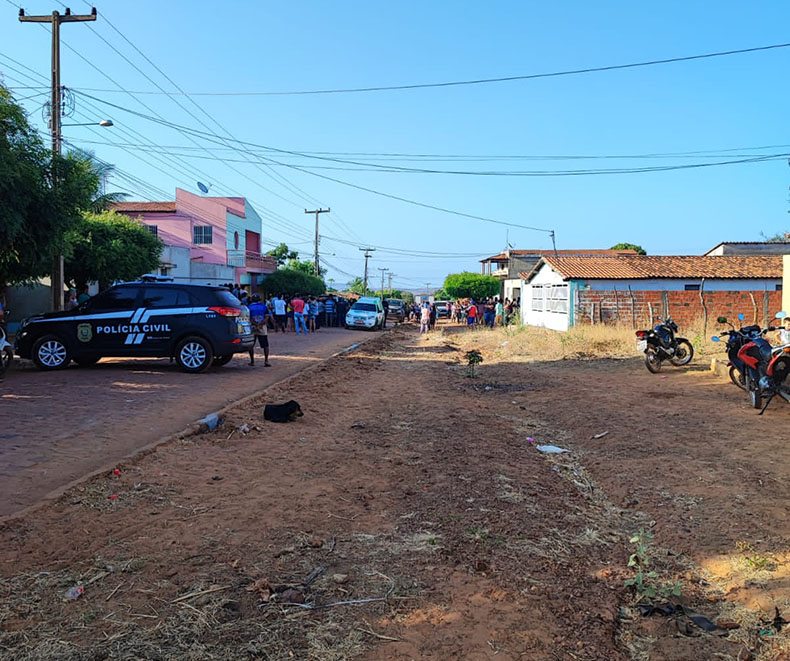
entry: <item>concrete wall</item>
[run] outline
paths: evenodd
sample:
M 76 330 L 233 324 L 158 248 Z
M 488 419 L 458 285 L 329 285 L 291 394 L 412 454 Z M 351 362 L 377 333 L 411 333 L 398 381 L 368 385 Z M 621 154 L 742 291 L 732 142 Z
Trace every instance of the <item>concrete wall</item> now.
M 706 253 L 706 256 L 735 255 L 761 255 L 761 256 L 790 254 L 790 243 L 786 242 L 776 243 L 770 243 L 766 242 L 754 243 L 745 242 L 743 243 L 729 243 L 717 246 L 713 249 Z
M 572 309 L 569 283 L 565 282 L 560 275 L 544 264 L 528 284 L 522 281 L 523 287 L 520 306 L 522 323 L 562 331 L 567 331 L 571 322 L 571 313 Z M 556 293 L 566 291 L 568 295 L 568 301 L 564 311 L 556 309 L 556 305 L 552 306 L 548 304 L 545 294 L 550 292 Z M 541 301 L 536 306 L 535 298 Z M 567 289 L 551 289 L 552 287 L 565 288 Z

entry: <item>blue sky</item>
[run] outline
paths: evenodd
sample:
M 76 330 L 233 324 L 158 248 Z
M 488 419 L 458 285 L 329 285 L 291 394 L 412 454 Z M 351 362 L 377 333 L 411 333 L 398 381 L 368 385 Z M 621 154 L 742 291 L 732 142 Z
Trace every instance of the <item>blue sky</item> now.
M 136 2 L 98 2 L 99 20 L 93 25 L 65 25 L 62 39 L 127 91 L 157 91 L 155 86 L 98 38 L 100 34 L 168 92 L 175 88 L 107 24 L 105 17 L 186 92 L 220 92 L 303 90 L 404 84 L 527 74 L 668 58 L 786 42 L 790 8 L 787 2 L 604 2 L 361 2 Z M 194 117 L 168 97 L 99 91 L 86 93 L 147 115 L 154 111 L 172 123 L 228 136 L 201 111 L 205 110 L 238 140 L 294 151 L 478 155 L 625 155 L 699 151 L 790 144 L 786 126 L 790 47 L 771 51 L 612 72 L 474 86 L 351 94 L 290 96 L 196 96 L 177 99 Z M 117 125 L 109 129 L 68 128 L 63 135 L 151 186 L 115 179 L 115 187 L 133 191 L 132 199 L 161 198 L 179 186 L 195 191 L 197 179 L 213 184 L 211 193 L 247 195 L 264 218 L 264 236 L 311 255 L 312 218 L 303 213 L 318 201 L 334 213 L 322 215 L 322 249 L 337 285 L 362 272 L 363 259 L 357 247 L 333 239 L 397 249 L 403 253 L 377 251 L 370 268 L 391 268 L 400 287 L 439 286 L 448 272 L 479 269 L 478 258 L 505 248 L 506 227 L 419 208 L 359 191 L 278 165 L 224 164 L 215 158 L 245 160 L 262 158 L 194 138 L 201 148 L 178 132 L 77 94 L 75 122 L 110 117 Z M 762 163 L 640 174 L 564 177 L 478 177 L 429 174 L 319 170 L 313 171 L 402 197 L 508 222 L 556 230 L 558 248 L 605 248 L 621 240 L 640 243 L 652 254 L 699 254 L 722 240 L 760 240 L 760 234 L 787 229 L 789 170 L 786 158 Z M 0 69 L 9 87 L 47 84 L 2 56 L 10 57 L 48 77 L 50 34 L 38 26 L 18 23 L 12 2 L 1 0 L 0 11 Z M 395 163 L 399 166 L 481 170 L 546 170 L 645 166 L 716 161 L 705 155 L 692 158 Z M 62 83 L 74 88 L 118 89 L 116 85 L 64 46 Z M 516 248 L 550 248 L 548 234 L 509 227 L 509 241 Z M 122 148 L 87 141 L 173 146 L 168 162 L 152 157 L 150 148 Z M 27 13 L 47 13 L 60 7 L 56 1 L 24 0 Z M 330 162 L 268 154 L 268 158 L 299 165 L 338 166 Z M 23 102 L 41 129 L 41 95 Z M 417 251 L 466 255 L 452 258 L 421 256 Z M 790 153 L 787 147 L 734 154 Z M 74 0 L 71 10 L 86 13 L 88 4 Z M 38 91 L 17 89 L 18 99 Z

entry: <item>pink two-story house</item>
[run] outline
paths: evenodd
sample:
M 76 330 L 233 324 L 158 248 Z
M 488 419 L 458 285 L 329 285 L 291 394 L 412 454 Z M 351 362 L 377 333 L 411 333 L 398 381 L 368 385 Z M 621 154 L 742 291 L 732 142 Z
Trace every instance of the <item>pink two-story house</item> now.
M 241 197 L 212 197 L 196 195 L 177 188 L 175 202 L 119 202 L 112 206 L 113 210 L 137 219 L 159 237 L 165 245 L 160 274 L 173 276 L 177 280 L 209 283 L 214 284 L 232 282 L 249 285 L 254 289 L 265 274 L 273 272 L 277 267 L 276 260 L 261 253 L 262 219 L 246 199 Z

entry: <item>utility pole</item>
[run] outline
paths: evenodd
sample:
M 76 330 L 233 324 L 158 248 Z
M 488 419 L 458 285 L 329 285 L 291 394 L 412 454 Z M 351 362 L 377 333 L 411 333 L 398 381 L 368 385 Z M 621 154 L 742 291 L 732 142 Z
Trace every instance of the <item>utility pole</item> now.
M 52 147 L 53 158 L 61 154 L 61 95 L 62 91 L 60 81 L 60 23 L 95 21 L 97 17 L 97 12 L 95 6 L 89 15 L 72 15 L 71 10 L 67 8 L 62 16 L 56 9 L 51 15 L 26 16 L 23 9 L 19 9 L 19 22 L 49 23 L 52 25 L 51 81 L 51 99 L 50 103 Z M 51 280 L 51 306 L 53 311 L 63 310 L 64 304 L 64 259 L 62 254 L 54 258 Z M 58 184 L 53 177 L 53 186 Z
M 430 283 L 426 283 L 426 299 L 427 301 L 430 295 Z
M 315 214 L 315 241 L 314 264 L 314 272 L 315 276 L 320 277 L 319 254 L 319 214 L 324 213 L 328 213 L 332 210 L 330 208 L 324 209 L 318 209 L 309 211 L 305 210 L 305 214 Z
M 375 252 L 375 248 L 360 248 L 358 249 L 364 251 L 365 262 L 364 277 L 363 296 L 367 295 L 368 269 L 368 258 L 372 257 L 371 252 Z
M 383 299 L 384 295 L 384 280 L 385 274 L 388 270 L 385 268 L 377 267 L 379 268 L 377 269 L 381 271 L 381 296 Z
M 392 280 L 395 274 L 389 271 L 388 276 L 388 288 L 390 296 L 391 298 L 393 293 L 392 284 Z

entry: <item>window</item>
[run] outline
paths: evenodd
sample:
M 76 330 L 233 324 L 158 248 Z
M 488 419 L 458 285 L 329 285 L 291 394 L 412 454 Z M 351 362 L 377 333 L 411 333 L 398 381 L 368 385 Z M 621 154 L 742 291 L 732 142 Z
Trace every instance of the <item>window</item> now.
M 137 294 L 139 290 L 134 287 L 123 287 L 106 291 L 90 299 L 90 312 L 116 311 L 131 310 L 136 307 Z
M 158 237 L 158 226 L 156 225 L 145 225 L 145 226 L 150 233 Z
M 142 306 L 148 308 L 169 308 L 190 305 L 189 295 L 181 289 L 166 287 L 147 287 L 144 291 Z
M 782 291 L 782 284 L 776 284 L 775 286 L 775 290 L 778 291 Z
M 544 310 L 544 289 L 542 285 L 532 285 L 532 311 L 540 312 Z
M 356 303 L 352 306 L 352 310 L 359 311 L 377 311 L 377 306 L 373 304 L 367 303 Z
M 235 233 L 234 231 L 234 249 L 239 249 L 239 234 L 237 230 Z
M 568 313 L 569 295 L 569 290 L 568 285 L 552 285 L 546 287 L 546 301 L 547 305 L 546 309 L 551 312 Z
M 698 284 L 685 284 L 684 286 L 684 290 L 687 291 L 699 291 L 700 289 L 700 285 Z
M 213 226 L 205 226 L 195 225 L 193 228 L 193 244 L 197 245 L 204 244 L 213 244 Z

